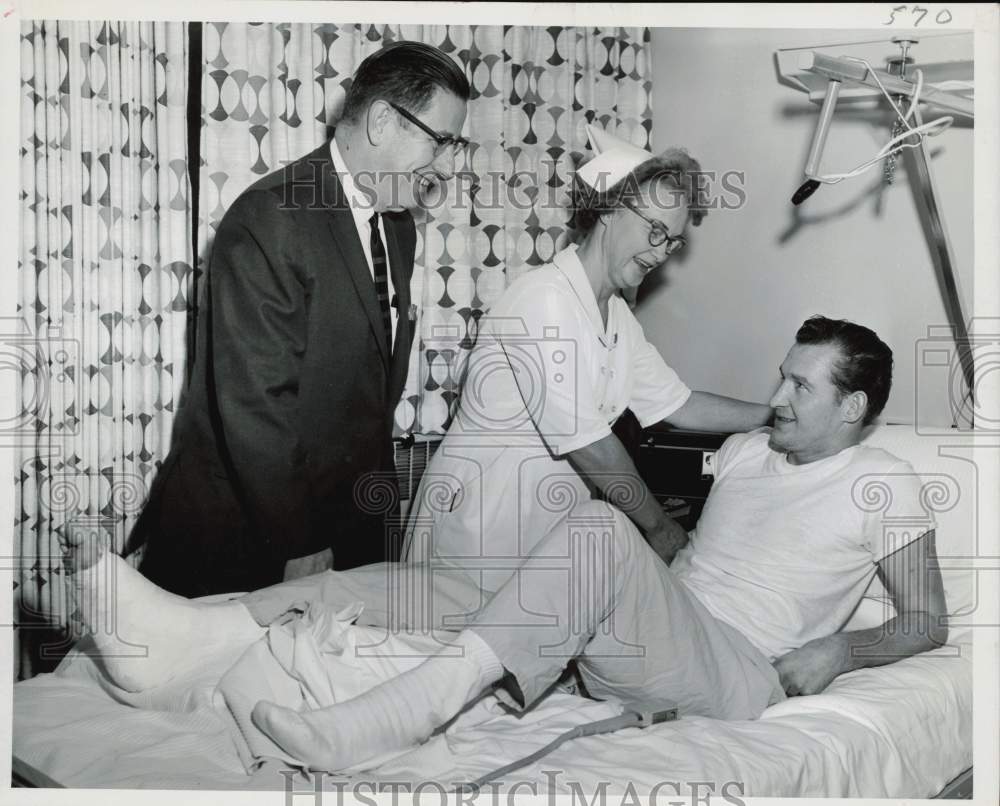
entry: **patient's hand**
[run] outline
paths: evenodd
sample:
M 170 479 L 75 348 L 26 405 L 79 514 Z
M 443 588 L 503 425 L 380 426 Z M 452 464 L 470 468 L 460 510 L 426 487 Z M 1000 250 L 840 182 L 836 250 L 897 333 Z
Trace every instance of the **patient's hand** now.
M 783 688 L 788 696 L 800 696 L 820 693 L 840 674 L 847 668 L 847 656 L 850 648 L 842 633 L 814 640 L 776 659 L 772 664 L 778 673 Z
M 667 518 L 664 522 L 646 533 L 645 539 L 657 555 L 668 565 L 672 562 L 677 552 L 687 544 L 689 538 L 687 532 L 674 520 Z

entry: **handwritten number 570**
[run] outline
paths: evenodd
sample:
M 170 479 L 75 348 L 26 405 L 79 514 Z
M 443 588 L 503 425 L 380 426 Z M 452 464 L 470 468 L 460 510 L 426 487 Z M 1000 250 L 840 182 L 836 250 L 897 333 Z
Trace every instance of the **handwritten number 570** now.
M 896 23 L 896 13 L 902 14 L 909 10 L 911 15 L 917 17 L 912 26 L 918 27 L 927 15 L 930 10 L 916 5 L 911 9 L 905 5 L 895 6 L 891 11 L 889 20 L 883 23 L 883 25 L 892 25 Z M 935 22 L 940 25 L 946 24 L 952 22 L 952 13 L 947 9 L 942 9 L 935 15 Z

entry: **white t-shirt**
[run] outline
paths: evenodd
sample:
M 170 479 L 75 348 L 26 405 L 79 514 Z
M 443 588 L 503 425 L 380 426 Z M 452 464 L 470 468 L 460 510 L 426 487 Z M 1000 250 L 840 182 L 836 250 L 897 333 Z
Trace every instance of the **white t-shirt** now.
M 715 617 L 737 628 L 771 660 L 816 639 L 841 630 L 877 571 L 876 563 L 934 527 L 933 518 L 922 504 L 920 480 L 908 463 L 880 449 L 856 445 L 824 459 L 798 466 L 768 446 L 770 428 L 729 437 L 716 456 L 716 480 L 691 542 L 678 555 L 670 567 Z
M 644 337 L 643 331 L 625 301 L 615 296 L 609 301 L 608 324 L 603 324 L 595 297 L 574 246 L 555 254 L 552 264 L 533 270 L 514 281 L 482 321 L 479 337 L 470 358 L 456 417 L 421 481 L 404 551 L 406 561 L 421 562 L 429 554 L 473 570 L 479 557 L 515 566 L 577 503 L 590 500 L 590 490 L 564 456 L 610 434 L 613 422 L 629 407 L 644 427 L 666 418 L 687 400 L 691 392 Z M 494 591 L 511 572 L 503 571 L 482 582 Z M 414 532 L 423 529 L 433 544 L 414 547 Z

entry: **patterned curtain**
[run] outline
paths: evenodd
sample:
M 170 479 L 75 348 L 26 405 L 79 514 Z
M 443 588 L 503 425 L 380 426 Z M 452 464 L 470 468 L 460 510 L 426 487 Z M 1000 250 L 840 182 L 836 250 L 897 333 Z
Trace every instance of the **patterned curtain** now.
M 62 628 L 69 623 L 62 576 L 60 540 L 75 529 L 98 533 L 119 553 L 145 499 L 156 465 L 168 450 L 173 415 L 184 375 L 185 339 L 193 256 L 187 161 L 187 32 L 180 23 L 26 21 L 21 29 L 21 225 L 18 320 L 7 326 L 6 342 L 17 344 L 22 410 L 14 429 L 18 459 L 15 535 L 15 620 L 19 677 L 28 677 L 47 666 L 66 644 Z
M 325 140 L 339 114 L 352 73 L 364 57 L 387 42 L 405 38 L 436 45 L 463 66 L 473 88 L 464 135 L 474 141 L 459 181 L 450 184 L 450 203 L 419 218 L 413 297 L 423 305 L 406 391 L 396 413 L 396 433 L 440 434 L 446 430 L 458 395 L 464 361 L 474 342 L 479 318 L 517 275 L 547 262 L 564 243 L 568 183 L 576 163 L 589 156 L 584 124 L 591 121 L 646 148 L 651 128 L 649 38 L 647 29 L 216 23 L 204 27 L 203 129 L 200 203 L 199 266 L 204 266 L 215 230 L 229 204 L 256 179 L 309 152 Z

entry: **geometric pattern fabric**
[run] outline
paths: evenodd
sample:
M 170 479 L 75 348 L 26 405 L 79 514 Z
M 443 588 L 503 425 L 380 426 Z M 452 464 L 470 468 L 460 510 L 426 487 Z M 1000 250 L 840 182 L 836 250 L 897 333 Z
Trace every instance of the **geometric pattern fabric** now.
M 184 376 L 193 269 L 191 208 L 187 167 L 187 26 L 180 23 L 33 21 L 21 22 L 20 149 L 21 168 L 18 317 L 2 324 L 5 365 L 17 367 L 20 410 L 13 423 L 5 423 L 0 438 L 16 449 L 15 617 L 20 677 L 32 676 L 36 659 L 47 647 L 55 652 L 68 617 L 61 561 L 61 538 L 75 530 L 97 530 L 119 552 L 143 504 L 159 460 L 165 457 Z
M 432 44 L 451 56 L 464 70 L 473 90 L 463 135 L 473 141 L 445 202 L 417 218 L 418 239 L 413 295 L 421 314 L 405 391 L 396 413 L 396 433 L 443 434 L 455 410 L 462 371 L 481 316 L 516 277 L 550 260 L 565 242 L 569 183 L 576 165 L 590 156 L 584 124 L 593 123 L 646 149 L 649 144 L 652 115 L 648 29 L 496 26 L 414 26 L 346 24 L 205 23 L 204 51 L 200 258 L 204 264 L 215 229 L 231 201 L 253 181 L 321 144 L 338 118 L 353 71 L 367 55 L 393 40 L 408 39 Z

